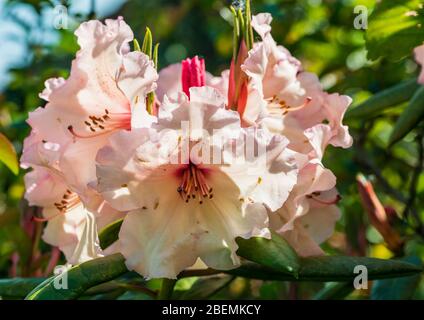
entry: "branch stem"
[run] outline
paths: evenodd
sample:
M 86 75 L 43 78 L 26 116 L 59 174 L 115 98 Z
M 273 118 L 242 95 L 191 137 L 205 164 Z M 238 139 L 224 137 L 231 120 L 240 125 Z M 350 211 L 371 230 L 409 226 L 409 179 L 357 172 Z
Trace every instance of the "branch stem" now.
M 178 281 L 175 279 L 171 279 L 163 278 L 161 288 L 157 297 L 158 300 L 168 300 L 172 298 L 172 294 L 176 283 Z

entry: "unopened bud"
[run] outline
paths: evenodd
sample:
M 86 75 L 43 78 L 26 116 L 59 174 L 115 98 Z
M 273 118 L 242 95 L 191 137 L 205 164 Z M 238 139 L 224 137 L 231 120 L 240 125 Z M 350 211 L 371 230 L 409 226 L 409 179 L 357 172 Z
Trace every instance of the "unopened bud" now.
M 201 87 L 205 85 L 205 73 L 206 75 L 205 66 L 205 61 L 201 58 L 199 59 L 197 55 L 193 58 L 188 58 L 182 61 L 182 88 L 184 93 L 190 98 L 190 94 L 189 89 L 192 87 Z

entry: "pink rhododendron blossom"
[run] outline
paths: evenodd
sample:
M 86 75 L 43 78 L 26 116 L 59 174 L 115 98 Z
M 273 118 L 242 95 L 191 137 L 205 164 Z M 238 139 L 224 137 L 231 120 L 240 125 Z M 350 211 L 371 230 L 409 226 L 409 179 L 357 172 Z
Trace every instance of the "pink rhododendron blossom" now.
M 82 24 L 75 32 L 80 48 L 72 65 L 69 79 L 55 78 L 47 80 L 40 96 L 47 104 L 30 113 L 27 121 L 32 130 L 24 142 L 20 166 L 33 169 L 25 175 L 26 198 L 31 205 L 42 207 L 42 217 L 35 217 L 36 222 L 47 222 L 43 235 L 44 241 L 60 248 L 70 264 L 75 264 L 114 252 L 122 252 L 129 270 L 134 270 L 147 278 L 175 278 L 183 270 L 200 266 L 228 270 L 240 265 L 235 238 L 270 237 L 272 229 L 283 236 L 301 256 L 318 255 L 323 253 L 319 245 L 331 235 L 340 213 L 337 204 L 341 197 L 336 190 L 336 176 L 321 163 L 328 145 L 345 148 L 352 144 L 352 139 L 343 121 L 344 114 L 351 101 L 349 97 L 324 91 L 317 76 L 303 70 L 301 63 L 285 48 L 277 44 L 271 36 L 271 14 L 259 14 L 252 18 L 251 24 L 262 40 L 252 44 L 253 36 L 246 42 L 242 35 L 229 68 L 216 78 L 205 70 L 205 60 L 196 56 L 162 69 L 158 74 L 151 59 L 142 52 L 131 52 L 129 44 L 134 34 L 123 20 L 90 21 Z M 105 251 L 100 250 L 98 233 L 105 225 L 124 217 L 117 241 Z M 416 48 L 417 61 L 423 63 L 422 49 Z
M 30 205 L 35 205 L 43 207 L 43 212 L 44 220 L 48 222 L 42 236 L 43 240 L 50 244 L 58 247 L 64 253 L 68 263 L 75 264 L 102 256 L 101 250 L 98 244 L 97 231 L 94 214 L 90 211 L 86 209 L 78 195 L 68 189 L 62 177 L 51 171 L 45 168 L 37 167 L 25 176 L 26 193 L 26 197 Z
M 349 97 L 336 94 L 329 94 L 323 90 L 317 76 L 311 73 L 303 71 L 300 62 L 292 56 L 288 50 L 276 44 L 272 37 L 270 24 L 273 18 L 268 14 L 260 14 L 252 18 L 252 26 L 263 39 L 250 50 L 242 68 L 249 77 L 248 97 L 243 116 L 245 123 L 266 128 L 272 132 L 288 138 L 290 148 L 298 153 L 296 157 L 299 170 L 298 181 L 285 204 L 275 212 L 270 213 L 271 227 L 285 237 L 298 253 L 304 256 L 323 254 L 319 245 L 331 235 L 336 221 L 340 215 L 336 205 L 340 198 L 335 188 L 337 178 L 321 164 L 321 160 L 328 145 L 346 148 L 352 144 L 352 139 L 348 132 L 348 128 L 342 122 L 344 114 L 351 101 Z
M 423 45 L 416 47 L 414 51 L 415 57 L 416 62 L 422 66 L 423 67 L 424 67 L 424 43 Z M 421 72 L 419 76 L 418 81 L 419 83 L 424 84 L 424 68 L 422 68 Z
M 235 237 L 269 236 L 267 209 L 276 210 L 283 204 L 296 181 L 297 172 L 292 152 L 286 148 L 288 141 L 283 136 L 276 136 L 259 129 L 241 129 L 238 113 L 225 109 L 225 98 L 215 89 L 208 87 L 191 87 L 189 101 L 186 95 L 179 95 L 179 100 L 171 100 L 165 97 L 160 110 L 157 123 L 150 128 L 118 133 L 111 137 L 109 145 L 99 151 L 97 158 L 98 164 L 98 190 L 117 210 L 130 210 L 123 223 L 119 237 L 121 253 L 125 256 L 127 267 L 149 278 L 162 277 L 175 278 L 179 272 L 193 265 L 199 257 L 207 266 L 224 270 L 239 266 L 240 260 L 236 253 L 237 247 Z M 246 157 L 244 145 L 251 141 L 256 149 L 262 147 L 265 153 L 255 158 Z M 210 155 L 218 153 L 220 161 L 211 161 Z M 187 132 L 180 124 L 187 121 Z M 227 152 L 237 145 L 235 154 Z
M 89 187 L 89 183 L 96 180 L 94 160 L 98 150 L 106 143 L 108 135 L 120 129 L 128 130 L 138 125 L 143 126 L 143 119 L 149 126 L 149 119 L 145 109 L 145 101 L 147 93 L 155 89 L 157 74 L 152 62 L 145 54 L 138 52 L 130 52 L 128 43 L 133 37 L 132 32 L 122 19 L 106 20 L 106 26 L 98 21 L 90 21 L 81 25 L 75 32 L 81 48 L 73 62 L 70 77 L 65 80 L 61 78 L 46 80 L 46 88 L 39 96 L 48 102 L 44 108 L 39 108 L 30 114 L 28 122 L 32 128 L 32 132 L 25 142 L 21 163 L 24 168 L 31 167 L 35 170 L 27 174 L 27 191 L 26 196 L 32 204 L 43 207 L 43 218 L 38 220 L 49 222 L 42 238 L 47 242 L 60 248 L 65 254 L 70 263 L 77 263 L 101 255 L 98 245 L 97 230 L 122 215 L 110 207 L 95 190 Z M 133 121 L 132 114 L 137 114 L 137 119 Z
M 303 135 L 303 131 L 325 121 L 330 126 L 332 133 L 329 143 L 335 146 L 348 147 L 353 143 L 347 128 L 342 123 L 344 114 L 351 101 L 349 97 L 336 94 L 329 94 L 323 91 L 318 78 L 313 74 L 302 71 L 299 61 L 292 57 L 288 50 L 276 44 L 269 32 L 271 19 L 269 14 L 260 14 L 252 19 L 252 25 L 262 37 L 262 42 L 255 44 L 242 68 L 250 78 L 248 100 L 245 113 L 245 120 L 249 123 L 262 123 L 272 131 L 280 133 L 288 137 L 292 147 L 297 143 L 295 139 Z
M 152 62 L 145 53 L 128 51 L 128 42 L 133 39 L 133 34 L 130 28 L 122 19 L 113 20 L 107 19 L 105 25 L 98 21 L 91 21 L 84 23 L 75 31 L 81 48 L 72 64 L 71 73 L 68 79 L 51 79 L 46 82 L 46 88 L 40 96 L 48 102 L 46 106 L 30 114 L 29 122 L 31 126 L 37 130 L 44 140 L 54 143 L 60 143 L 64 140 L 63 135 L 68 136 L 70 141 L 60 165 L 69 176 L 73 175 L 73 182 L 80 188 L 85 188 L 87 184 L 95 179 L 94 159 L 97 151 L 105 142 L 108 135 L 120 129 L 130 130 L 132 126 L 141 126 L 139 113 L 145 112 L 145 101 L 147 93 L 154 90 L 156 86 L 157 74 Z M 132 117 L 133 111 L 138 117 Z
M 103 255 L 99 247 L 97 233 L 104 226 L 122 216 L 122 214 L 111 208 L 95 190 L 86 188 L 84 193 L 80 193 L 70 185 L 65 174 L 60 169 L 60 160 L 66 146 L 55 143 L 43 141 L 34 129 L 31 134 L 24 142 L 24 148 L 21 160 L 21 166 L 25 168 L 30 167 L 34 169 L 25 175 L 25 182 L 26 190 L 25 197 L 31 205 L 35 205 L 43 208 L 42 212 L 43 217 L 34 217 L 35 221 L 42 222 L 46 221 L 47 225 L 42 236 L 43 240 L 52 245 L 59 247 L 64 253 L 69 263 L 75 264 L 89 260 Z
M 331 235 L 336 222 L 340 216 L 339 210 L 337 206 L 340 196 L 335 188 L 336 182 L 336 178 L 332 172 L 324 167 L 320 160 L 322 156 L 321 151 L 326 148 L 323 146 L 328 143 L 328 136 L 329 128 L 323 125 L 319 125 L 308 131 L 307 135 L 310 139 L 313 150 L 306 155 L 298 155 L 298 159 L 299 173 L 297 182 L 291 193 L 289 198 L 282 207 L 274 213 L 270 214 L 271 227 L 284 236 L 294 249 L 302 256 L 318 255 L 323 253 L 318 245 L 324 241 Z

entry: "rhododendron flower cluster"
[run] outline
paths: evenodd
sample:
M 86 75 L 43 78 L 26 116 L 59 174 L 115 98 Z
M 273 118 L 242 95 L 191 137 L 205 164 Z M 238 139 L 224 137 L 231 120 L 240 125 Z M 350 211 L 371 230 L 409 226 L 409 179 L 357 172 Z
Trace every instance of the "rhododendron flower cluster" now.
M 40 223 L 47 222 L 43 235 L 44 241 L 61 249 L 71 265 L 119 251 L 125 258 L 128 269 L 136 271 L 147 278 L 174 278 L 182 271 L 200 261 L 208 267 L 223 270 L 235 268 L 241 264 L 236 238 L 283 236 L 301 256 L 319 255 L 323 253 L 319 245 L 330 236 L 340 215 L 337 205 L 340 197 L 336 189 L 336 176 L 321 163 L 327 146 L 347 148 L 353 143 L 347 127 L 342 124 L 344 114 L 351 101 L 350 97 L 324 92 L 316 75 L 303 71 L 302 65 L 289 51 L 275 42 L 271 35 L 271 15 L 264 13 L 252 17 L 251 24 L 260 40 L 248 45 L 242 40 L 236 60 L 217 78 L 206 72 L 207 61 L 196 56 L 157 71 L 151 57 L 139 51 L 130 51 L 133 33 L 123 19 L 85 22 L 75 31 L 80 48 L 72 65 L 69 79 L 47 79 L 45 90 L 39 95 L 48 103 L 29 114 L 28 122 L 32 129 L 30 136 L 26 138 L 21 163 L 24 168 L 32 168 L 25 176 L 26 198 L 30 204 L 43 207 L 42 216 L 33 218 Z M 104 250 L 100 250 L 98 234 L 104 226 L 123 218 L 117 242 Z M 146 107 L 152 93 L 154 108 Z

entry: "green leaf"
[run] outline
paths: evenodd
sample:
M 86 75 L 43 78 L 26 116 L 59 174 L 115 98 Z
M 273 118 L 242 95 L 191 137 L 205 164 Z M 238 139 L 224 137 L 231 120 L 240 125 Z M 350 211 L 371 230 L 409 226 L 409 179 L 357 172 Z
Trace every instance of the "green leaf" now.
M 146 107 L 147 111 L 149 114 L 153 114 L 153 110 L 155 98 L 155 96 L 154 92 L 150 92 L 147 94 L 146 103 Z
M 153 300 L 155 299 L 145 293 L 142 292 L 128 291 L 118 297 L 117 300 Z M 108 300 L 110 300 L 109 298 Z
M 316 294 L 313 298 L 315 300 L 338 300 L 343 299 L 347 296 L 353 291 L 355 290 L 353 283 L 347 282 L 329 282 L 331 283 L 327 283 L 325 287 Z
M 183 293 L 179 298 L 181 300 L 198 300 L 207 299 L 211 297 L 228 285 L 234 280 L 234 276 L 215 276 L 204 278 L 200 278 L 193 284 L 191 288 Z
M 346 281 L 353 280 L 358 274 L 354 274 L 354 268 L 359 265 L 363 265 L 367 268 L 369 280 L 381 279 L 407 276 L 421 272 L 423 269 L 412 264 L 398 260 L 388 260 L 364 257 L 334 256 L 323 256 L 319 257 L 301 258 L 301 268 L 299 272 L 299 277 L 303 277 L 311 280 L 312 281 L 327 281 L 331 280 L 336 281 Z
M 95 259 L 70 268 L 67 272 L 68 289 L 55 289 L 55 279 L 60 279 L 61 275 L 47 279 L 47 280 L 35 288 L 26 298 L 28 300 L 62 300 L 75 299 L 82 295 L 87 290 L 92 287 L 114 279 L 128 271 L 124 262 L 124 257 L 120 254 L 115 254 L 109 256 Z M 63 279 L 57 282 L 62 283 Z
M 371 299 L 376 300 L 404 300 L 412 298 L 413 295 L 420 282 L 421 276 L 419 274 L 407 277 L 374 281 L 371 292 Z M 409 257 L 403 260 L 419 266 L 421 265 L 421 260 L 417 257 Z
M 390 146 L 401 140 L 405 136 L 412 130 L 413 130 L 420 121 L 424 119 L 424 86 L 421 86 L 415 93 L 407 106 L 398 119 L 396 123 L 389 139 L 389 144 Z
M 156 69 L 157 71 L 159 67 L 158 65 L 158 61 L 159 45 L 161 44 L 157 43 L 154 47 L 152 60 L 153 60 L 154 65 Z
M 244 17 L 243 12 L 240 7 L 237 11 L 237 15 L 238 23 L 240 30 L 241 41 L 246 39 L 246 33 Z
M 133 292 L 142 294 L 144 296 L 143 300 L 146 299 L 146 295 L 150 297 L 149 300 L 153 299 L 152 295 L 153 291 L 149 291 L 146 287 L 146 283 L 140 275 L 134 272 L 127 272 L 111 281 L 105 282 L 99 285 L 92 287 L 83 293 L 78 299 L 101 299 L 106 298 L 110 295 L 114 295 L 120 292 L 123 293 L 123 291 L 127 293 Z
M 176 279 L 172 279 L 164 278 L 162 280 L 161 289 L 160 289 L 158 294 L 157 297 L 158 300 L 168 300 L 172 298 L 175 285 L 177 280 Z
M 246 263 L 237 269 L 226 271 L 226 273 L 242 277 L 266 280 L 291 281 L 305 281 L 328 282 L 342 282 L 353 281 L 358 274 L 354 274 L 354 268 L 359 265 L 365 266 L 368 271 L 368 279 L 370 280 L 401 277 L 408 276 L 422 272 L 422 268 L 416 266 L 410 263 L 397 260 L 387 260 L 363 257 L 333 256 L 323 256 L 321 257 L 299 258 L 299 263 L 300 267 L 297 276 L 292 275 L 267 267 L 252 263 Z
M 244 263 L 241 267 L 225 272 L 238 276 L 266 280 L 295 281 L 352 281 L 358 275 L 353 272 L 356 265 L 365 265 L 368 269 L 368 276 L 370 280 L 407 276 L 415 274 L 422 271 L 421 268 L 406 262 L 395 260 L 387 260 L 362 257 L 332 256 L 328 256 L 308 258 L 300 258 L 282 237 L 272 232 L 272 240 L 256 237 L 248 239 L 237 238 L 237 242 L 239 246 L 237 253 L 239 256 L 256 263 Z M 107 243 L 113 243 L 117 238 L 122 220 L 120 220 L 108 226 L 100 232 L 101 245 L 102 247 Z
M 253 30 L 251 23 L 251 9 L 250 0 L 246 0 L 245 5 L 245 16 L 246 24 L 245 22 L 246 32 L 246 45 L 249 51 L 252 47 L 253 48 L 254 41 Z
M 272 233 L 272 239 L 269 240 L 261 237 L 255 237 L 248 239 L 237 238 L 237 243 L 239 247 L 237 254 L 242 257 L 249 260 L 274 269 L 284 273 L 296 276 L 300 267 L 297 254 L 295 252 L 283 238 L 277 234 Z
M 114 222 L 113 222 L 102 229 L 99 233 L 99 237 L 100 247 L 103 249 L 105 249 L 115 242 L 118 238 L 119 233 L 121 226 L 123 222 L 123 219 L 120 219 Z
M 147 27 L 146 26 L 146 30 L 142 46 L 141 51 L 147 55 L 151 58 L 152 58 L 152 53 L 153 43 L 151 30 Z
M 244 262 L 241 266 L 235 269 L 228 270 L 223 272 L 228 274 L 240 277 L 263 280 L 280 281 L 299 281 L 294 276 L 283 272 L 278 271 L 269 267 L 265 267 L 259 264 L 250 262 Z
M 9 279 L 0 279 L 0 297 L 4 297 L 23 298 L 37 286 L 45 280 L 45 278 L 13 278 Z
M 15 149 L 11 142 L 2 134 L 0 132 L 0 161 L 4 163 L 15 175 L 17 175 L 19 171 L 19 166 Z
M 377 4 L 375 9 L 369 18 L 368 28 L 366 32 L 366 46 L 368 50 L 368 57 L 373 60 L 383 57 L 387 57 L 391 60 L 398 60 L 407 56 L 411 55 L 413 48 L 423 43 L 424 39 L 424 30 L 422 27 L 424 24 L 424 10 L 421 0 L 391 0 L 389 1 L 383 1 Z
M 89 298 L 89 300 L 118 300 L 121 296 L 125 294 L 127 292 L 123 289 L 119 289 L 106 293 L 100 294 Z
M 239 22 L 236 10 L 235 9 L 233 6 L 230 6 L 230 10 L 233 16 L 233 61 L 236 61 L 238 55 L 238 51 L 240 42 L 240 29 Z
M 379 92 L 375 94 L 371 97 L 356 107 L 348 110 L 346 114 L 346 119 L 356 118 L 367 119 L 372 117 L 391 107 L 393 107 L 406 101 L 410 99 L 410 98 L 419 87 L 416 79 L 414 78 Z
M 139 43 L 137 39 L 134 39 L 133 42 L 134 47 L 134 51 L 139 51 L 140 53 L 141 49 Z

